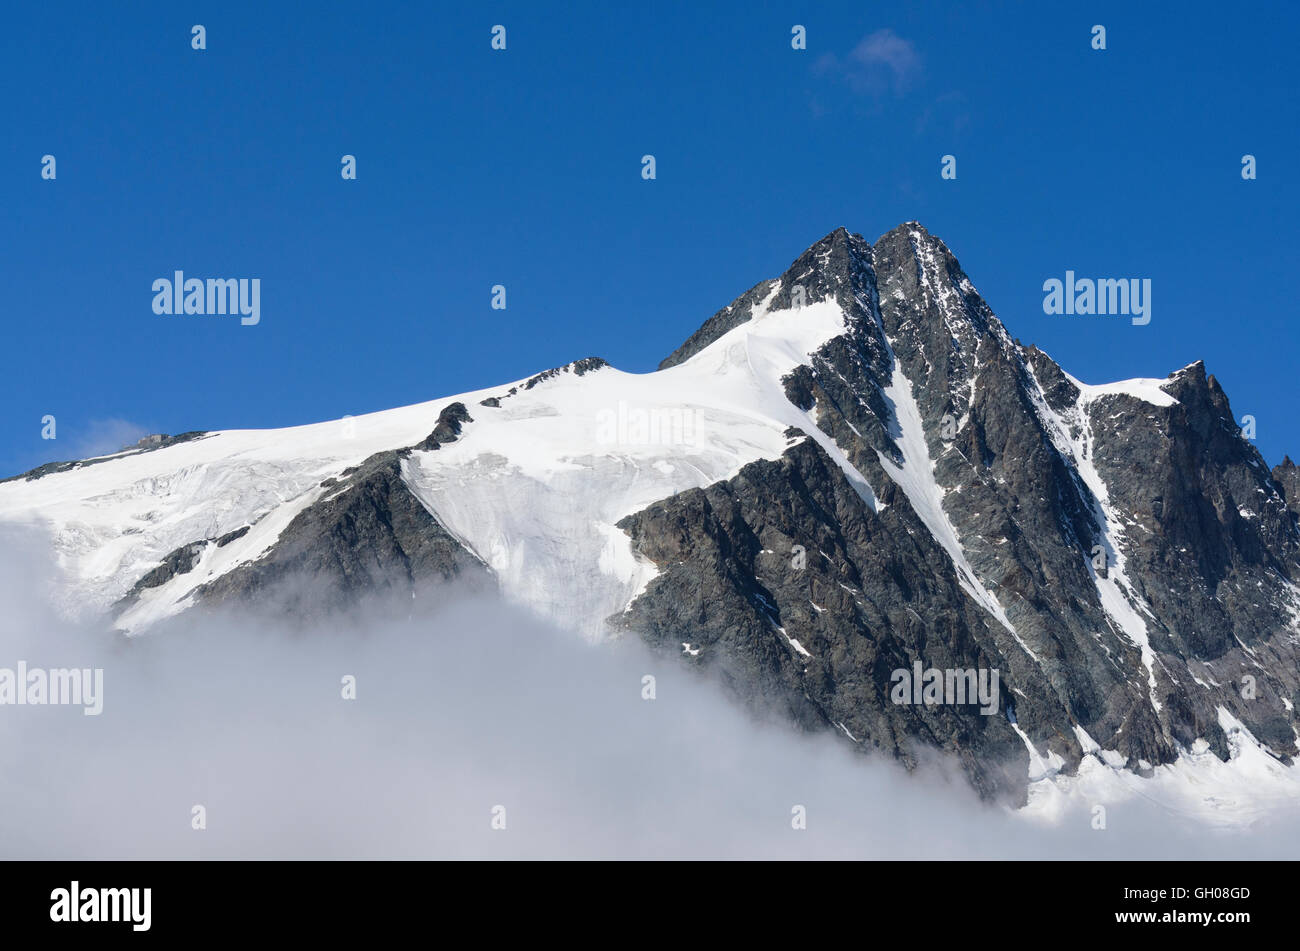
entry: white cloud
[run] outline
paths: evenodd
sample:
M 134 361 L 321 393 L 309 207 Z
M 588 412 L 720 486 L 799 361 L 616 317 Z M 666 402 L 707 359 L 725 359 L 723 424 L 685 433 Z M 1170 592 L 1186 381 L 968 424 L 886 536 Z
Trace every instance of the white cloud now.
M 92 718 L 73 708 L 0 706 L 0 858 L 288 857 L 736 857 L 767 858 L 1204 857 L 1296 854 L 1299 829 L 1294 814 L 1240 833 L 1208 835 L 1141 799 L 1110 806 L 1107 831 L 1092 831 L 1088 812 L 1067 813 L 1059 825 L 1046 827 L 981 802 L 940 765 L 909 775 L 891 762 L 858 754 L 831 735 L 807 736 L 776 722 L 761 723 L 729 702 L 714 683 L 685 669 L 677 658 L 654 656 L 633 638 L 599 646 L 548 628 L 501 604 L 430 593 L 394 612 L 371 607 L 351 619 L 290 630 L 274 622 L 220 614 L 190 615 L 170 629 L 128 642 L 59 620 L 39 596 L 52 569 L 40 549 L 10 535 L 0 540 L 0 665 L 103 667 L 104 712 Z M 191 807 L 206 807 L 208 829 L 191 830 Z M 343 675 L 357 677 L 357 700 L 340 698 Z M 657 699 L 641 699 L 641 677 L 657 677 Z M 807 830 L 790 828 L 794 805 L 807 807 Z M 506 806 L 506 830 L 491 829 L 491 809 Z
M 817 66 L 820 71 L 837 75 L 859 94 L 879 95 L 890 90 L 901 96 L 922 73 L 922 61 L 913 44 L 890 29 L 882 28 L 865 37 L 843 59 L 829 52 L 818 60 Z

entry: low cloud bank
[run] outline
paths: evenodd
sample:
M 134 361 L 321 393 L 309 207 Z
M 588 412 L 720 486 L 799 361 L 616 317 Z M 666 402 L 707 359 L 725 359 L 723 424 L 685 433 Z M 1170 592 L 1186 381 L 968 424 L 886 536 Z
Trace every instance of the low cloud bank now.
M 307 628 L 236 614 L 189 615 L 134 641 L 60 619 L 46 600 L 53 569 L 29 541 L 0 538 L 0 666 L 103 668 L 103 712 L 87 717 L 78 706 L 0 706 L 0 858 L 1002 858 L 1295 857 L 1300 848 L 1300 815 L 1265 815 L 1252 828 L 1215 833 L 1140 797 L 1108 806 L 1106 830 L 1094 830 L 1085 802 L 1050 827 L 978 801 L 957 774 L 938 765 L 911 775 L 881 758 L 862 756 L 831 734 L 808 736 L 742 711 L 715 685 L 630 639 L 597 647 L 497 602 L 428 591 L 395 614 L 389 605 Z M 193 829 L 195 806 L 203 807 L 207 828 Z M 654 676 L 654 700 L 643 699 L 645 676 Z M 355 678 L 355 699 L 344 699 L 346 677 Z M 806 814 L 806 829 L 795 829 L 798 807 Z

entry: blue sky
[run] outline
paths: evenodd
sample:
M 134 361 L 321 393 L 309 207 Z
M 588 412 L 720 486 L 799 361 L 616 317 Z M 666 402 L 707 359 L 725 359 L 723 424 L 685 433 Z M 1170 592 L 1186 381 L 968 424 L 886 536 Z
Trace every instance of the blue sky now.
M 712 313 L 840 224 L 871 239 L 913 218 L 944 239 L 1013 335 L 1039 345 L 1086 383 L 1165 374 L 1201 357 L 1222 381 L 1237 415 L 1256 416 L 1259 447 L 1271 465 L 1300 450 L 1295 397 L 1297 213 L 1297 6 L 1259 3 L 1228 13 L 1218 4 L 667 3 L 296 5 L 278 3 L 22 4 L 11 8 L 0 50 L 4 345 L 0 350 L 0 474 L 117 445 L 144 432 L 283 426 L 398 406 L 509 380 L 593 354 L 629 371 L 649 371 Z M 179 268 L 189 276 L 261 278 L 261 323 L 155 316 L 151 283 Z M 1044 315 L 1042 282 L 1070 269 L 1082 276 L 1151 278 L 1153 321 Z M 357 156 L 358 180 L 341 180 L 341 155 Z M 941 155 L 957 156 L 957 180 L 940 179 Z M 1242 181 L 1241 156 L 1257 156 L 1258 180 Z M 489 308 L 491 286 L 507 286 L 507 310 Z M 642 181 L 640 157 L 655 154 L 658 179 Z M 492 25 L 507 26 L 507 50 L 490 49 Z M 206 26 L 207 50 L 191 50 L 191 25 Z M 792 25 L 806 26 L 808 50 L 791 50 Z M 1091 49 L 1092 25 L 1106 25 L 1107 50 Z M 57 180 L 41 180 L 42 155 L 56 156 Z M 44 415 L 57 417 L 57 441 L 40 439 Z

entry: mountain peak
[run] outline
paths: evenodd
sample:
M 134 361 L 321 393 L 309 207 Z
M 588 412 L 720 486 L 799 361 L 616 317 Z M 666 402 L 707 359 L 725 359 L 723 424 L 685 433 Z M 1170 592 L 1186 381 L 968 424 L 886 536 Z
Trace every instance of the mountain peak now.
M 817 241 L 796 258 L 779 278 L 760 282 L 710 318 L 658 367 L 662 370 L 685 361 L 730 330 L 751 319 L 756 305 L 765 301 L 768 311 L 779 311 L 834 298 L 847 315 L 855 309 L 859 292 L 875 293 L 877 271 L 883 268 L 902 279 L 893 289 L 907 297 L 927 292 L 950 301 L 976 294 L 949 248 L 918 221 L 909 219 L 884 234 L 873 244 L 841 225 Z M 972 309 L 963 306 L 978 336 L 986 332 L 992 315 L 981 305 Z
M 1199 359 L 1170 374 L 1164 388 L 1181 401 L 1187 400 L 1191 394 L 1197 394 L 1198 398 L 1226 402 L 1226 397 L 1214 376 L 1208 373 L 1204 360 Z
M 761 281 L 711 317 L 675 351 L 659 364 L 659 370 L 680 364 L 734 328 L 751 319 L 758 304 L 765 302 L 769 311 L 785 310 L 835 297 L 846 311 L 852 306 L 853 296 L 862 274 L 870 268 L 871 246 L 860 234 L 853 234 L 841 225 L 810 246 L 794 260 L 779 278 Z
M 909 251 L 917 258 L 932 258 L 955 266 L 957 259 L 950 249 L 942 239 L 930 232 L 918 221 L 912 220 L 903 223 L 881 235 L 873 246 L 873 251 L 897 256 L 904 251 Z

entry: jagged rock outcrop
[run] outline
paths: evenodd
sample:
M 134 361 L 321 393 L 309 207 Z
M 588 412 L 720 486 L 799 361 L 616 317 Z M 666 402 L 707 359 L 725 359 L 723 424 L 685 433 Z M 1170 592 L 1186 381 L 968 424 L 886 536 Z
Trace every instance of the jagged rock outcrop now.
M 952 750 L 985 793 L 1022 791 L 1027 755 L 1005 714 L 991 720 L 957 707 L 895 706 L 889 696 L 890 672 L 921 659 L 927 668 L 997 666 L 1017 723 L 1040 753 L 1055 753 L 1069 770 L 1097 744 L 1138 766 L 1170 762 L 1199 737 L 1227 757 L 1219 711 L 1224 709 L 1285 760 L 1295 751 L 1295 717 L 1289 704 L 1300 686 L 1294 465 L 1269 473 L 1255 448 L 1241 436 L 1221 388 L 1197 363 L 1172 376 L 1154 395 L 1077 386 L 1046 354 L 1012 341 L 942 242 L 910 222 L 871 244 L 840 229 L 811 247 L 780 279 L 768 311 L 794 306 L 796 286 L 807 303 L 834 297 L 846 311 L 849 332 L 826 346 L 785 381 L 791 402 L 808 409 L 875 489 L 883 506 L 874 513 L 809 441 L 799 441 L 779 462 L 750 464 L 735 479 L 663 501 L 621 523 L 661 574 L 615 623 L 681 654 L 688 663 L 720 667 L 742 697 L 784 704 L 800 723 L 834 726 L 863 744 L 912 760 L 918 743 Z M 774 289 L 765 281 L 713 317 L 662 365 L 675 365 L 744 320 Z M 805 567 L 791 567 L 795 550 L 809 553 Z
M 1295 465 L 1288 455 L 1284 457 L 1283 461 L 1272 470 L 1272 475 L 1287 502 L 1288 509 L 1295 515 L 1300 516 L 1300 468 Z
M 456 441 L 462 431 L 462 425 L 473 421 L 463 403 L 454 401 L 441 411 L 434 429 L 429 436 L 414 448 L 425 450 L 435 450 L 446 444 Z
M 405 597 L 433 583 L 455 580 L 463 590 L 491 584 L 482 563 L 462 547 L 413 496 L 402 480 L 401 465 L 407 451 L 398 450 L 372 456 L 320 500 L 296 516 L 263 557 L 240 566 L 197 589 L 196 600 L 205 604 L 262 602 L 303 623 L 354 606 L 363 596 L 390 594 Z

